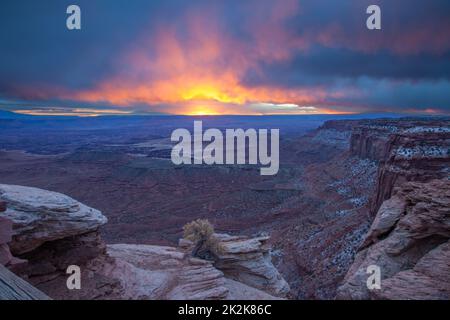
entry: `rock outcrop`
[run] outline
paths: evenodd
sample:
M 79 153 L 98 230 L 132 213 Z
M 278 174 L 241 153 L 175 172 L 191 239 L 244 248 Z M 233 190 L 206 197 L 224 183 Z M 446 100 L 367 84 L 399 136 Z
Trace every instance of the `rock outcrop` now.
M 7 203 L 7 209 L 3 215 L 13 221 L 14 235 L 12 240 L 9 245 L 13 254 L 20 255 L 33 250 L 46 242 L 60 239 L 96 230 L 107 221 L 106 217 L 99 211 L 89 207 L 65 195 L 36 188 L 0 184 L 0 199 Z
M 362 246 L 345 278 L 343 285 L 338 290 L 338 298 L 347 299 L 450 299 L 450 180 L 446 178 L 425 183 L 413 182 L 406 183 L 403 187 L 396 188 L 392 197 L 384 202 L 378 212 Z M 367 269 L 371 264 L 380 267 L 381 273 L 381 289 L 368 290 L 366 282 L 368 276 Z
M 0 216 L 0 264 L 5 265 L 9 264 L 12 259 L 12 255 L 9 248 L 8 244 L 12 239 L 12 221 Z M 6 203 L 1 201 L 0 202 L 0 214 L 6 210 Z
M 384 201 L 391 198 L 394 188 L 400 187 L 410 181 L 422 182 L 449 177 L 450 149 L 450 119 L 441 117 L 419 119 L 415 118 L 327 121 L 320 128 L 298 140 L 297 145 L 291 152 L 295 154 L 297 163 L 306 164 L 302 178 L 302 193 L 299 197 L 303 201 L 295 203 L 297 220 L 292 223 L 292 227 L 288 227 L 278 233 L 271 232 L 275 250 L 274 262 L 289 284 L 298 299 L 334 299 L 338 288 L 351 267 L 378 210 Z M 395 199 L 390 204 L 386 204 L 384 210 L 393 210 Z M 385 221 L 385 231 L 391 231 L 389 221 Z M 364 279 L 368 279 L 364 269 Z
M 216 237 L 219 239 L 222 251 L 218 255 L 217 259 L 214 264 L 214 266 L 224 272 L 227 277 L 246 284 L 277 296 L 286 296 L 290 290 L 289 286 L 272 263 L 270 253 L 270 247 L 267 242 L 270 237 L 261 237 L 253 238 L 230 236 L 226 234 L 216 234 Z
M 163 299 L 225 299 L 229 292 L 222 272 L 214 268 L 210 262 L 190 257 L 173 247 L 141 245 L 126 245 L 120 244 L 108 246 L 108 253 L 117 260 L 115 266 L 111 271 L 111 276 L 121 279 L 121 283 L 125 290 L 124 295 L 128 298 Z M 124 279 L 124 274 L 128 276 Z
M 436 119 L 420 119 L 402 118 L 400 119 L 381 119 L 367 120 L 341 121 L 348 124 L 346 126 L 351 128 L 352 134 L 350 141 L 350 150 L 351 154 L 364 159 L 369 159 L 382 162 L 387 160 L 391 155 L 391 151 L 397 147 L 395 141 L 395 136 L 407 136 L 411 139 L 416 140 L 420 140 L 434 135 L 439 140 L 448 139 L 450 119 L 446 118 Z M 421 145 L 430 145 L 425 140 Z
M 121 244 L 108 246 L 108 253 L 117 260 L 115 266 L 108 274 L 121 280 L 121 284 L 125 288 L 124 296 L 128 298 L 175 299 L 197 299 L 201 300 L 210 299 L 236 299 L 245 291 L 250 295 L 246 297 L 239 297 L 243 299 L 275 299 L 271 295 L 241 283 L 226 278 L 222 272 L 214 267 L 211 262 L 193 257 L 177 248 L 160 246 L 138 245 L 126 245 Z M 126 274 L 126 279 L 122 276 Z
M 383 202 L 391 197 L 394 188 L 410 181 L 426 182 L 435 179 L 439 179 L 449 176 L 450 148 L 450 120 L 445 118 L 433 120 L 406 119 L 389 120 L 385 119 L 379 120 L 361 120 L 354 126 L 351 138 L 350 153 L 361 158 L 373 160 L 379 163 L 377 188 L 372 199 L 371 211 L 374 216 Z
M 226 234 L 216 234 L 212 235 L 218 240 L 219 253 L 217 251 L 213 260 L 214 267 L 218 269 L 224 273 L 226 277 L 255 288 L 279 297 L 284 297 L 289 293 L 290 289 L 288 284 L 271 262 L 270 247 L 268 244 L 269 237 L 262 237 L 250 238 L 242 236 L 233 236 Z M 193 245 L 189 240 L 183 239 L 180 242 L 180 246 L 184 248 L 186 252 L 192 251 Z
M 27 261 L 26 267 L 18 272 L 21 276 L 54 299 L 278 299 L 271 294 L 284 295 L 288 289 L 287 285 L 270 262 L 265 238 L 245 239 L 221 235 L 227 249 L 223 257 L 225 274 L 210 261 L 195 258 L 184 248 L 144 245 L 120 244 L 106 245 L 99 234 L 99 228 L 106 222 L 106 218 L 97 210 L 88 207 L 65 195 L 40 189 L 6 185 L 0 185 L 0 200 L 7 203 L 7 209 L 0 214 L 0 262 L 8 266 L 13 258 L 9 251 Z M 81 290 L 69 290 L 66 285 L 67 277 L 66 270 L 69 265 L 80 266 L 82 283 Z M 240 281 L 239 271 L 245 274 L 241 277 L 246 281 Z M 5 247 L 7 254 L 2 251 Z
M 389 126 L 367 126 L 362 125 L 353 130 L 350 141 L 350 153 L 362 159 L 369 159 L 375 161 L 382 161 L 388 155 L 388 145 L 389 135 L 395 132 L 395 127 Z
M 405 130 L 401 133 L 393 135 L 389 138 L 387 155 L 385 156 L 386 160 L 381 163 L 379 168 L 377 188 L 374 195 L 371 210 L 373 214 L 377 212 L 384 200 L 389 199 L 394 188 L 410 181 L 426 182 L 431 180 L 444 178 L 450 175 L 449 167 L 450 157 L 450 130 L 428 128 L 431 131 L 416 131 L 411 128 Z
M 18 271 L 26 265 L 26 261 L 17 258 L 13 256 L 11 252 L 8 244 L 12 241 L 13 233 L 13 222 L 10 220 L 2 216 L 7 208 L 6 202 L 0 200 L 0 264 L 8 267 L 13 270 Z

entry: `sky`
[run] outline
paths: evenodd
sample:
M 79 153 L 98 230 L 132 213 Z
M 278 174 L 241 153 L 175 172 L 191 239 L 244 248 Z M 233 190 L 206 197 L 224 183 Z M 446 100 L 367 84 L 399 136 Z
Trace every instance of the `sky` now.
M 62 115 L 143 114 L 302 114 L 377 113 L 450 114 L 450 0 L 253 0 L 78 0 L 64 1 L 2 0 L 0 6 L 0 108 L 24 114 Z M 66 8 L 73 3 L 81 8 L 81 30 L 68 30 L 66 26 Z M 367 7 L 373 3 L 381 8 L 381 30 L 367 30 Z

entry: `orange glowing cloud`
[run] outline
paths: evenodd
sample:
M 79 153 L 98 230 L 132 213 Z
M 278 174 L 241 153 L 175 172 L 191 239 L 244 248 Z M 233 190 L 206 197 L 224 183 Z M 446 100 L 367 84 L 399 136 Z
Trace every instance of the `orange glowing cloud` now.
M 119 109 L 139 113 L 155 113 L 196 115 L 237 114 L 276 114 L 335 113 L 340 110 L 359 112 L 415 111 L 448 113 L 450 87 L 448 57 L 450 50 L 448 4 L 415 0 L 379 1 L 382 6 L 382 30 L 367 30 L 366 23 L 366 1 L 350 1 L 337 5 L 331 1 L 297 0 L 195 1 L 152 1 L 152 5 L 136 5 L 124 10 L 120 25 L 114 17 L 121 15 L 123 8 L 114 5 L 99 21 L 100 29 L 93 24 L 72 38 L 67 32 L 45 32 L 46 36 L 28 27 L 30 32 L 11 36 L 13 43 L 5 48 L 0 67 L 4 74 L 0 82 L 1 100 L 52 106 Z M 28 107 L 22 112 L 43 114 L 49 111 Z M 28 43 L 27 51 L 17 44 Z M 35 32 L 39 33 L 39 41 L 35 41 Z M 64 109 L 53 112 L 64 115 Z M 10 28 L 21 33 L 22 28 Z M 97 12 L 95 7 L 86 11 Z
M 121 65 L 123 71 L 90 90 L 66 93 L 63 98 L 93 103 L 104 102 L 114 105 L 130 106 L 136 104 L 165 105 L 165 112 L 179 114 L 251 114 L 256 112 L 247 109 L 246 105 L 253 103 L 263 103 L 308 105 L 326 99 L 328 93 L 320 88 L 304 90 L 279 88 L 271 86 L 248 87 L 240 81 L 249 70 L 258 72 L 258 61 L 283 61 L 289 59 L 292 49 L 303 49 L 304 43 L 294 36 L 281 22 L 295 15 L 298 9 L 296 1 L 283 1 L 282 3 L 274 2 L 269 16 L 265 15 L 260 19 L 254 19 L 243 28 L 251 38 L 251 42 L 234 38 L 214 20 L 214 16 L 220 14 L 212 7 L 206 15 L 204 7 L 201 12 L 192 11 L 187 13 L 181 23 L 183 30 L 172 25 L 161 26 L 153 33 L 140 38 L 132 50 L 123 54 L 121 60 L 116 62 Z

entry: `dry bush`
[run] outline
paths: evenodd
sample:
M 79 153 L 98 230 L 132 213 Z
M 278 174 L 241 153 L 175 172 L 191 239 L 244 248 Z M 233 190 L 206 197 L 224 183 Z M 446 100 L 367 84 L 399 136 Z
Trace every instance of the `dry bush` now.
M 194 244 L 194 248 L 191 255 L 198 257 L 207 259 L 216 257 L 223 251 L 219 241 L 214 237 L 214 228 L 210 222 L 206 219 L 198 219 L 187 224 L 183 227 L 184 233 L 184 238 L 193 242 Z

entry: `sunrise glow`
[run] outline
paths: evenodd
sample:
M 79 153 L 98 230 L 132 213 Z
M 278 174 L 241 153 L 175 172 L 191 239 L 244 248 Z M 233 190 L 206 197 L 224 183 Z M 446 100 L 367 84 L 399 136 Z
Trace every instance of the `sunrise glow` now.
M 424 10 L 414 10 L 414 17 L 403 14 L 401 2 L 389 4 L 399 15 L 398 19 L 385 21 L 389 32 L 370 32 L 364 23 L 367 15 L 364 5 L 349 2 L 332 10 L 319 1 L 284 0 L 280 1 L 248 0 L 243 3 L 230 1 L 214 2 L 200 0 L 187 6 L 168 0 L 171 5 L 145 3 L 146 10 L 131 8 L 121 25 L 111 25 L 107 32 L 97 20 L 98 28 L 86 27 L 75 41 L 66 31 L 48 30 L 51 35 L 33 43 L 36 36 L 24 34 L 32 52 L 28 55 L 13 50 L 22 47 L 20 43 L 4 46 L 2 50 L 6 57 L 16 57 L 17 64 L 9 65 L 4 58 L 2 74 L 7 81 L 0 85 L 4 102 L 15 101 L 19 105 L 48 106 L 41 110 L 17 110 L 18 113 L 40 115 L 67 115 L 65 110 L 52 110 L 54 105 L 72 109 L 112 109 L 141 114 L 196 115 L 340 114 L 378 112 L 409 112 L 429 114 L 448 114 L 450 82 L 443 76 L 448 68 L 447 53 L 450 49 L 448 34 L 450 23 L 430 6 L 424 4 Z M 71 110 L 67 113 L 82 116 L 97 116 L 105 113 Z M 42 48 L 59 56 L 41 56 Z M 102 11 L 101 15 L 108 19 L 110 13 Z M 431 70 L 423 76 L 418 70 Z M 412 25 L 405 26 L 401 21 L 408 21 Z

